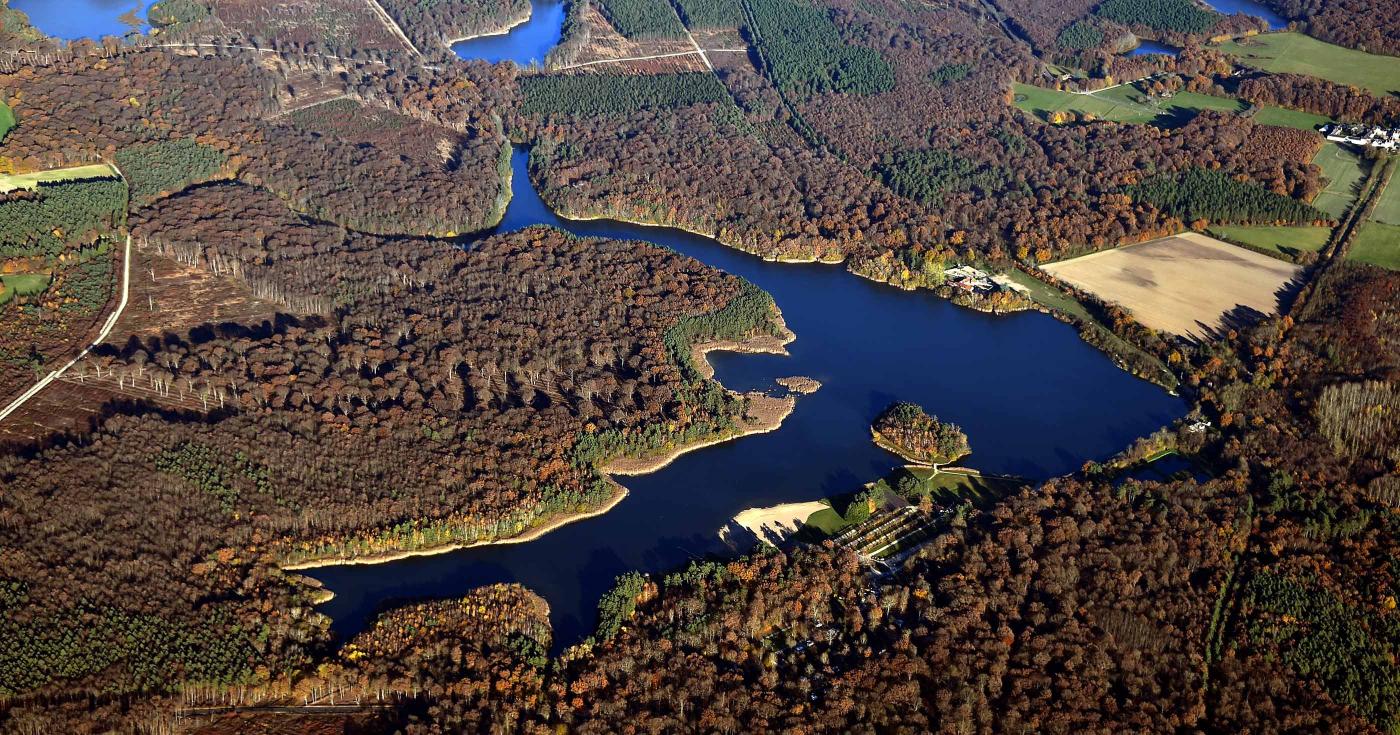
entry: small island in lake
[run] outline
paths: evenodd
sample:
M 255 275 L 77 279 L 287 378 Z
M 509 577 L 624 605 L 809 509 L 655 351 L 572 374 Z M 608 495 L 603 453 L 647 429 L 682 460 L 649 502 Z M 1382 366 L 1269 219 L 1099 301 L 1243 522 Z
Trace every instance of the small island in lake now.
M 930 465 L 939 465 L 953 462 L 971 453 L 967 435 L 956 425 L 939 421 L 937 417 L 929 415 L 920 405 L 907 402 L 896 402 L 884 410 L 872 424 L 872 435 L 876 444 L 914 463 Z

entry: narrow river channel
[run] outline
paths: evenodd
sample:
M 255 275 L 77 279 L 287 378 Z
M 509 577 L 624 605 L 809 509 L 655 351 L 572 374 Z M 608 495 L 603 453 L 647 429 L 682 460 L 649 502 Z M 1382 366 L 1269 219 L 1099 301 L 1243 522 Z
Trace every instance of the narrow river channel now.
M 871 444 L 867 425 L 891 400 L 912 400 L 967 430 L 974 452 L 965 463 L 984 471 L 1040 479 L 1077 470 L 1086 459 L 1102 459 L 1184 413 L 1184 402 L 1116 368 L 1106 357 L 1082 342 L 1072 328 L 1038 312 L 997 317 L 959 308 L 926 292 L 906 292 L 860 279 L 833 265 L 770 263 L 687 232 L 607 221 L 569 221 L 556 216 L 539 198 L 529 179 L 525 151 L 513 154 L 513 197 L 498 232 L 544 223 L 579 235 L 650 241 L 750 280 L 773 295 L 797 337 L 787 356 L 710 353 L 721 383 L 738 390 L 771 388 L 776 377 L 805 374 L 825 384 L 815 395 L 802 396 L 781 429 L 691 453 L 652 475 L 622 478 L 630 496 L 606 514 L 567 525 L 528 543 L 481 547 L 372 565 L 327 567 L 307 571 L 336 594 L 322 609 L 347 636 L 362 628 L 379 605 L 398 598 L 455 596 L 482 584 L 519 581 L 549 600 L 557 645 L 571 645 L 593 629 L 597 599 L 627 570 L 666 571 L 708 554 L 731 553 L 716 534 L 740 510 L 848 492 L 884 474 L 900 460 Z

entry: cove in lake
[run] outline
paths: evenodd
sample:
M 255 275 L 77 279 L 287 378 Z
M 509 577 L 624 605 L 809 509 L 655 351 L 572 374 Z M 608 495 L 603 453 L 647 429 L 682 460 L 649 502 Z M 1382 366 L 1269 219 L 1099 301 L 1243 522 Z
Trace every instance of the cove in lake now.
M 517 149 L 512 156 L 513 196 L 497 233 L 543 223 L 578 235 L 651 241 L 749 280 L 772 294 L 797 338 L 789 347 L 790 357 L 710 352 L 717 379 L 732 390 L 767 389 L 778 376 L 806 375 L 824 383 L 817 393 L 802 397 L 780 429 L 687 454 L 654 474 L 620 478 L 631 494 L 607 513 L 558 528 L 528 543 L 479 547 L 376 564 L 325 567 L 302 572 L 323 582 L 336 596 L 320 608 L 344 636 L 362 629 L 376 609 L 393 599 L 458 596 L 475 587 L 496 582 L 520 582 L 549 601 L 557 648 L 585 637 L 595 624 L 597 599 L 626 571 L 664 572 L 710 554 L 732 554 L 716 534 L 739 510 L 850 492 L 888 472 L 900 460 L 871 443 L 868 424 L 892 400 L 911 400 L 967 431 L 974 451 L 966 464 L 984 471 L 1041 479 L 1078 470 L 1087 459 L 1104 459 L 1185 412 L 1184 402 L 1114 366 L 1107 357 L 1082 342 L 1073 328 L 1037 312 L 993 316 L 957 307 L 929 292 L 905 292 L 856 277 L 839 265 L 771 263 L 691 233 L 604 220 L 572 221 L 558 217 L 541 201 L 529 179 L 526 153 Z
M 34 27 L 50 36 L 67 40 L 83 38 L 99 39 L 105 36 L 122 36 L 132 31 L 144 32 L 150 28 L 145 22 L 146 10 L 150 4 L 144 0 L 10 0 L 9 7 L 26 13 Z
M 1172 56 L 1176 56 L 1180 53 L 1181 49 L 1177 47 L 1171 46 L 1150 40 L 1142 39 L 1137 47 L 1127 53 L 1131 56 L 1139 56 L 1155 54 L 1162 54 Z
M 547 54 L 560 41 L 565 13 L 564 3 L 540 0 L 532 3 L 530 18 L 525 22 L 513 27 L 505 33 L 469 39 L 452 44 L 452 49 L 460 58 L 472 60 L 478 59 L 490 62 L 512 61 L 521 66 L 528 66 L 533 62 L 542 62 Z

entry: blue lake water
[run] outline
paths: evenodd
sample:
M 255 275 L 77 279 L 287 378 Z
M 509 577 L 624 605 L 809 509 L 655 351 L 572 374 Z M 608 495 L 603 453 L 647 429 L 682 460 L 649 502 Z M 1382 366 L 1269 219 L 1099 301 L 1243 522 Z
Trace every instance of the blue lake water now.
M 1171 46 L 1147 39 L 1142 39 L 1137 47 L 1127 53 L 1131 56 L 1138 56 L 1156 54 L 1162 54 L 1172 56 L 1177 56 L 1181 49 L 1177 47 Z
M 1270 30 L 1280 30 L 1287 27 L 1287 21 L 1265 3 L 1258 0 L 1202 0 L 1218 12 L 1227 15 L 1242 13 L 1262 18 L 1267 22 Z
M 546 55 L 560 40 L 565 12 L 564 2 L 533 1 L 530 20 L 511 29 L 505 34 L 478 37 L 453 44 L 452 49 L 462 59 L 480 59 L 493 63 L 510 60 L 521 66 L 527 66 L 532 62 L 543 62 Z
M 770 388 L 776 377 L 805 374 L 825 384 L 816 394 L 799 397 L 796 409 L 779 430 L 686 454 L 656 474 L 620 478 L 631 494 L 607 514 L 570 524 L 525 544 L 489 546 L 374 565 L 349 565 L 309 571 L 337 595 L 321 608 L 344 635 L 360 630 L 377 607 L 392 599 L 453 596 L 484 584 L 516 581 L 549 600 L 557 644 L 571 645 L 593 629 L 597 600 L 625 570 L 666 571 L 708 554 L 733 553 L 717 539 L 717 531 L 742 509 L 843 494 L 885 474 L 900 461 L 871 443 L 868 424 L 890 401 L 911 400 L 966 429 L 974 451 L 965 464 L 987 471 L 1041 479 L 1079 469 L 1086 459 L 1104 459 L 1185 412 L 1184 402 L 1128 374 L 1080 340 L 1072 328 L 1038 312 L 996 317 L 956 307 L 928 292 L 905 292 L 853 276 L 837 265 L 771 263 L 686 232 L 607 221 L 569 221 L 557 216 L 541 201 L 529 181 L 526 154 L 518 149 L 513 156 L 513 197 L 498 232 L 544 223 L 576 234 L 655 242 L 753 282 L 772 294 L 797 338 L 787 356 L 710 353 L 720 382 L 738 390 Z
M 10 0 L 9 7 L 25 12 L 29 17 L 32 25 L 47 35 L 67 40 L 82 38 L 100 39 L 105 36 L 122 36 L 133 30 L 145 32 L 150 27 L 145 23 L 146 9 L 153 3 L 146 0 Z M 140 22 L 134 25 L 123 20 L 123 16 L 129 16 L 133 11 Z

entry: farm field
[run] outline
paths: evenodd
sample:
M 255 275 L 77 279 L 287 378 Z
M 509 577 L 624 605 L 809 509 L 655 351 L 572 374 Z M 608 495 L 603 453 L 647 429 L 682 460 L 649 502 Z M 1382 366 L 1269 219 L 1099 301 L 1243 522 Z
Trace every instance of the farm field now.
M 86 179 L 109 178 L 118 178 L 117 172 L 109 164 L 96 164 L 83 166 L 19 174 L 0 175 L 0 194 L 18 189 L 31 189 L 42 183 Z
M 1386 224 L 1400 226 L 1400 183 L 1393 178 L 1382 193 L 1371 215 L 1372 220 Z
M 1323 192 L 1319 193 L 1311 204 L 1335 217 L 1340 217 L 1355 200 L 1362 181 L 1365 177 L 1365 167 L 1359 156 L 1354 152 L 1335 143 L 1327 142 L 1314 157 L 1312 162 L 1321 167 L 1328 183 Z
M 1240 307 L 1266 314 L 1277 313 L 1279 293 L 1301 270 L 1296 266 L 1194 232 L 1182 234 L 1041 266 L 1047 272 L 1129 310 L 1139 322 L 1151 328 L 1183 336 L 1202 338 L 1225 326 L 1224 316 Z
M 1318 252 L 1325 246 L 1331 234 L 1331 228 L 1312 226 L 1291 227 L 1283 226 L 1220 226 L 1211 228 L 1211 234 L 1226 240 L 1269 250 L 1288 257 L 1293 257 L 1302 252 Z
M 1368 221 L 1359 232 L 1348 254 L 1348 260 L 1367 263 L 1395 270 L 1400 270 L 1400 226 L 1374 221 Z
M 1330 118 L 1310 113 L 1270 106 L 1263 106 L 1255 113 L 1254 120 L 1259 123 L 1284 127 L 1290 127 L 1305 130 L 1316 130 L 1321 126 L 1331 121 Z
M 1047 120 L 1056 112 L 1069 112 L 1092 115 L 1099 119 L 1123 123 L 1151 123 L 1162 125 L 1177 123 L 1203 109 L 1239 111 L 1246 107 L 1241 101 L 1187 92 L 1180 93 L 1170 99 L 1147 104 L 1134 100 L 1142 94 L 1132 86 L 1120 87 L 1092 94 L 1078 94 L 1017 83 L 1014 85 L 1015 103 L 1018 108 Z
M 1292 73 L 1312 76 L 1364 88 L 1379 96 L 1384 96 L 1400 89 L 1400 58 L 1371 54 L 1330 44 L 1295 31 L 1260 35 L 1221 44 L 1219 49 L 1236 57 L 1245 63 L 1274 73 Z

